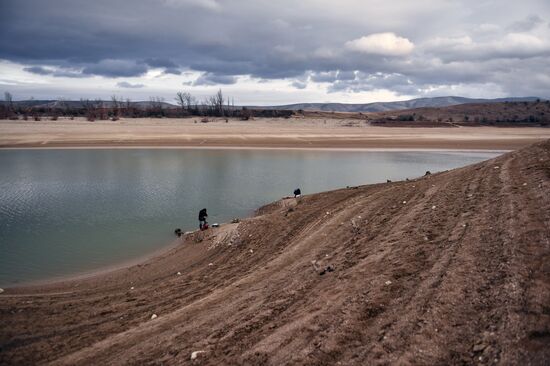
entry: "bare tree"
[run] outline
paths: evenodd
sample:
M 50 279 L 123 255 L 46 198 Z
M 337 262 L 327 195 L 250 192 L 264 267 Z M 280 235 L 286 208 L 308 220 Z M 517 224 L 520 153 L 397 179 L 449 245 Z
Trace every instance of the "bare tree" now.
M 249 120 L 252 116 L 251 111 L 247 108 L 243 106 L 240 112 L 241 121 L 242 120 Z
M 11 93 L 6 91 L 4 94 L 5 100 L 5 107 L 6 113 L 5 111 L 6 117 L 11 118 L 12 114 L 14 110 L 13 105 L 13 98 Z
M 127 98 L 125 104 L 125 109 L 124 113 L 126 117 L 132 116 L 133 118 L 133 110 L 132 113 L 130 113 L 131 109 L 131 102 L 129 98 Z
M 85 99 L 81 99 L 81 103 L 87 120 L 91 122 L 95 120 L 97 116 L 96 115 L 96 109 L 94 103 L 92 102 L 88 99 L 84 100 Z
M 149 99 L 149 103 L 150 111 L 149 109 L 150 114 L 153 114 L 158 117 L 162 117 L 164 115 L 163 108 L 164 98 L 160 97 L 150 97 Z
M 13 107 L 13 97 L 11 93 L 6 91 L 4 94 L 5 98 L 5 101 L 7 105 L 11 108 Z
M 102 100 L 100 99 L 96 99 L 94 103 L 98 116 L 100 120 L 106 120 L 108 116 L 106 112 L 106 109 L 104 104 Z
M 224 100 L 223 95 L 221 89 L 219 89 L 217 93 L 216 93 L 214 97 L 215 109 L 215 113 L 219 115 L 219 116 L 223 116 L 224 114 Z
M 112 106 L 112 115 L 111 120 L 115 121 L 119 119 L 120 112 L 120 108 L 122 103 L 122 99 L 121 97 L 120 102 L 114 94 L 111 98 Z
M 176 100 L 182 111 L 182 114 L 186 115 L 185 114 L 186 111 L 189 112 L 191 105 L 191 101 L 192 97 L 190 93 L 186 92 L 178 92 L 177 95 Z

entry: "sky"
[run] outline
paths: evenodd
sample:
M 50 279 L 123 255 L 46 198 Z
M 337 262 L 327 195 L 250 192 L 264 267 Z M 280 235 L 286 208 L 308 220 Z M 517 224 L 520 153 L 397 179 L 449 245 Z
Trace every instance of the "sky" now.
M 271 105 L 312 102 L 364 103 L 450 95 L 483 98 L 518 96 L 550 97 L 550 1 L 546 0 L 329 0 L 275 1 L 249 0 L 0 0 L 0 92 L 10 92 L 15 100 L 33 99 L 127 98 L 138 101 L 159 97 L 174 104 L 177 91 L 188 92 L 201 100 L 220 89 L 238 105 Z

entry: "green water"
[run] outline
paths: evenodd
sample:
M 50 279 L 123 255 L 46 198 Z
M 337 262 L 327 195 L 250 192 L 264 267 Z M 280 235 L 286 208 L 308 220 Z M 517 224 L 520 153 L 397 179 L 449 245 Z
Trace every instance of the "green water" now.
M 145 255 L 169 244 L 173 239 L 174 227 L 191 230 L 198 226 L 197 215 L 201 208 L 208 207 L 210 223 L 227 221 L 232 218 L 250 215 L 258 207 L 291 193 L 299 186 L 304 194 L 342 187 L 422 176 L 427 169 L 433 172 L 454 168 L 494 157 L 498 152 L 353 152 L 331 151 L 136 149 L 69 149 L 29 150 L 0 150 L 0 286 L 8 286 L 24 282 L 89 271 Z

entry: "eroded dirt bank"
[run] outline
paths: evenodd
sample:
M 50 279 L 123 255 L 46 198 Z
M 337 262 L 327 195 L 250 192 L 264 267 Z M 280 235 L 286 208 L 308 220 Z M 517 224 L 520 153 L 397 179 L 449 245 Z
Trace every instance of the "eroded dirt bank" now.
M 180 246 L 148 262 L 99 277 L 32 288 L 7 289 L 0 297 L 0 364 L 108 365 L 129 364 L 258 364 L 353 365 L 378 364 L 549 364 L 550 356 L 550 140 L 483 163 L 414 180 L 350 188 L 276 202 L 259 210 L 258 216 L 200 234 L 188 234 Z M 318 274 L 329 265 L 335 271 Z

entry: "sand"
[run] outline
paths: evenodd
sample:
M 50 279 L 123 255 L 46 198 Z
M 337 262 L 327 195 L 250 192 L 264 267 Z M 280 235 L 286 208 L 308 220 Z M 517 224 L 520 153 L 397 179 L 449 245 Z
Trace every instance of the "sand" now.
M 265 365 L 468 364 L 545 365 L 550 363 L 550 268 L 550 140 L 478 164 L 409 181 L 355 187 L 278 201 L 260 209 L 257 216 L 201 233 L 186 234 L 178 247 L 138 265 L 93 277 L 40 286 L 8 289 L 0 297 L 0 364 L 105 365 L 185 365 Z M 335 271 L 319 274 L 329 265 Z
M 373 127 L 360 120 L 300 118 L 282 119 L 271 119 L 265 118 L 246 121 L 218 119 L 207 123 L 201 123 L 199 118 L 187 119 L 122 119 L 116 122 L 106 121 L 88 122 L 82 119 L 71 120 L 63 119 L 56 121 L 12 121 L 0 120 L 0 147 L 165 147 L 177 147 L 320 148 L 354 148 L 367 149 L 371 148 L 440 149 L 468 149 L 513 150 L 550 137 L 550 128 L 532 128 L 461 127 L 451 128 Z

